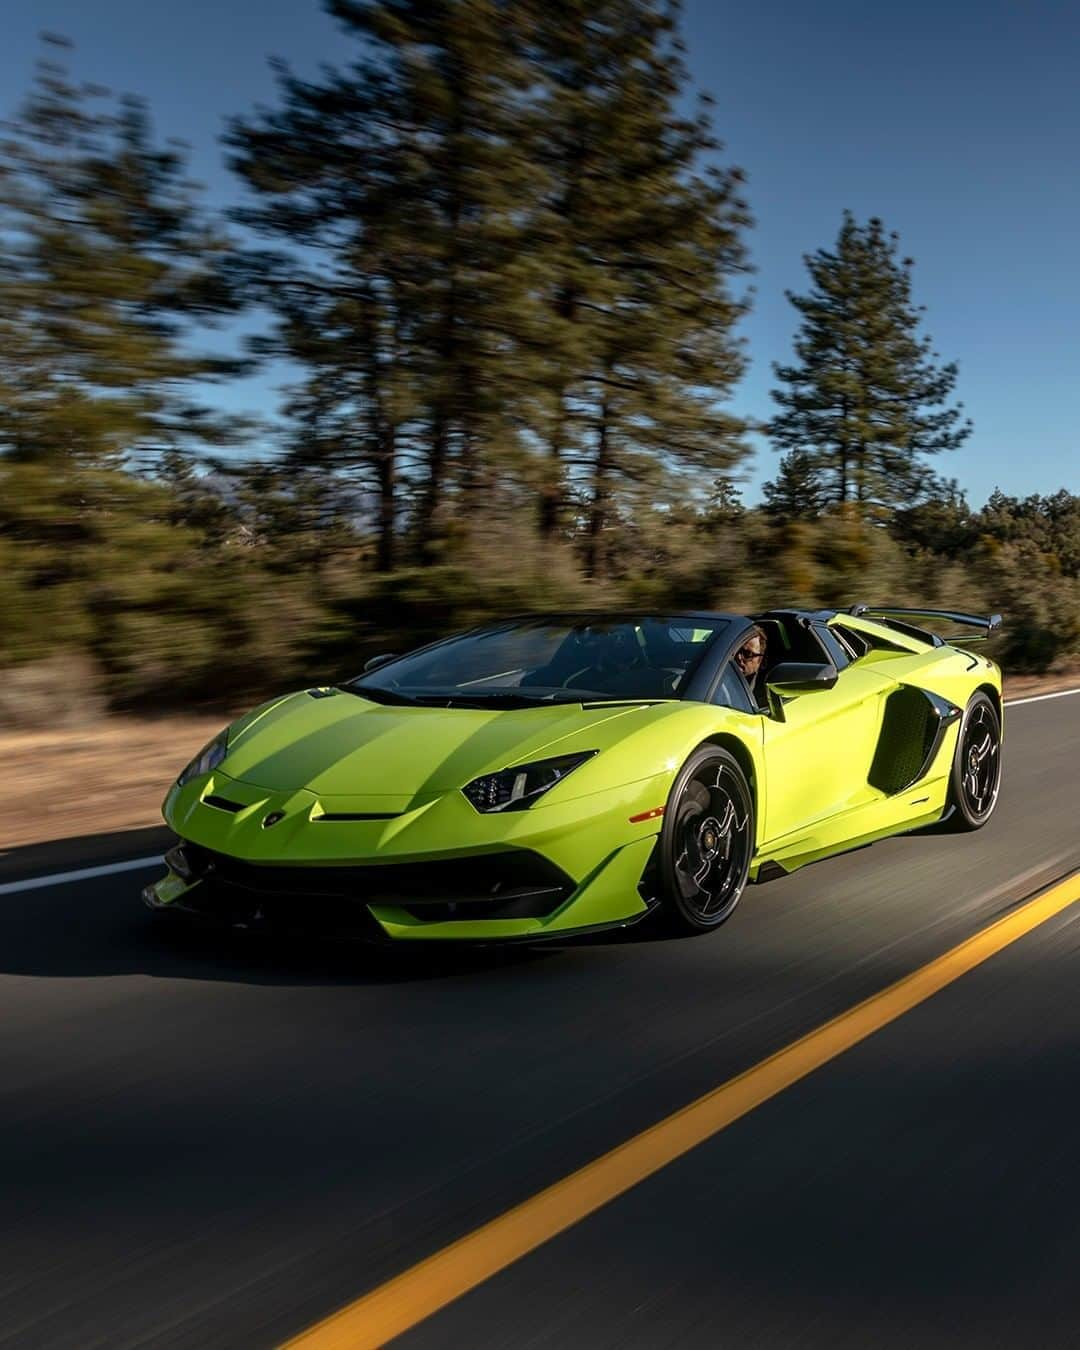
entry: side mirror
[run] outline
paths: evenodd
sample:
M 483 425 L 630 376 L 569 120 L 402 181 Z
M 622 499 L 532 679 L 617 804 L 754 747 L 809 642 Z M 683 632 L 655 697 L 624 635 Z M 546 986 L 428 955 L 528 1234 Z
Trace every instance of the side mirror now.
M 822 664 L 794 662 L 784 662 L 775 667 L 767 676 L 766 684 L 770 714 L 779 722 L 785 721 L 783 696 L 801 694 L 833 688 L 838 678 L 838 671 L 832 662 Z
M 363 673 L 367 674 L 396 659 L 398 654 L 396 653 L 385 653 L 373 657 L 366 661 L 363 667 Z
M 784 662 L 775 667 L 766 677 L 766 687 L 783 695 L 807 693 L 817 690 L 830 689 L 837 683 L 838 671 L 831 662 L 822 664 L 794 662 Z

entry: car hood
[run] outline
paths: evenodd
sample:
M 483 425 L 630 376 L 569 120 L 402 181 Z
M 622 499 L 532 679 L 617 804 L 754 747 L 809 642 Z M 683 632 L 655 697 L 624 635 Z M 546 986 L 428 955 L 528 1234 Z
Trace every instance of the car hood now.
M 221 768 L 228 776 L 273 791 L 309 790 L 321 796 L 386 796 L 415 798 L 459 788 L 482 773 L 577 749 L 601 749 L 613 739 L 617 729 L 608 725 L 640 711 L 642 704 L 596 705 L 565 704 L 513 709 L 436 708 L 380 705 L 341 690 L 300 692 L 255 711 L 232 727 L 228 756 Z

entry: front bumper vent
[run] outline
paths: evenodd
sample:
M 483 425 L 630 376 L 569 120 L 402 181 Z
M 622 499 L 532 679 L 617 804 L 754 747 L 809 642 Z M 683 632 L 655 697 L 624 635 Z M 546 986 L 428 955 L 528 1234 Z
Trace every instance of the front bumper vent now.
M 191 893 L 191 903 L 199 903 L 198 895 L 225 901 L 303 910 L 330 902 L 353 909 L 374 905 L 404 908 L 412 917 L 431 922 L 455 919 L 488 919 L 546 917 L 566 901 L 576 887 L 570 877 L 540 855 L 524 849 L 435 862 L 348 866 L 256 865 L 185 842 L 167 859 L 174 870 L 187 880 L 201 880 L 201 887 Z

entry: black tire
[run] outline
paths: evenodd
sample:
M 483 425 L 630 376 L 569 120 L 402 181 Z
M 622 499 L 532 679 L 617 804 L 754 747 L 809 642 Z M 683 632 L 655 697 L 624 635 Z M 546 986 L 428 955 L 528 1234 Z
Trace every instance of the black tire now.
M 1001 727 L 999 714 L 993 700 L 985 692 L 976 692 L 969 701 L 963 715 L 951 770 L 947 827 L 957 832 L 975 831 L 985 825 L 996 807 L 1001 784 Z
M 752 795 L 742 768 L 732 754 L 718 746 L 705 745 L 696 750 L 681 768 L 669 795 L 659 842 L 659 868 L 664 926 L 672 933 L 701 934 L 719 927 L 734 911 L 745 887 L 754 845 L 754 816 Z

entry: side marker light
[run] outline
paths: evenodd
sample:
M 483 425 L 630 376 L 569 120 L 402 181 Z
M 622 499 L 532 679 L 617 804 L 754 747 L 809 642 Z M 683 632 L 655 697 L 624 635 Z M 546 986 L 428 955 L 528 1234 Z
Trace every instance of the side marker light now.
M 665 806 L 661 805 L 644 812 L 634 815 L 629 818 L 629 823 L 639 823 L 664 816 Z

